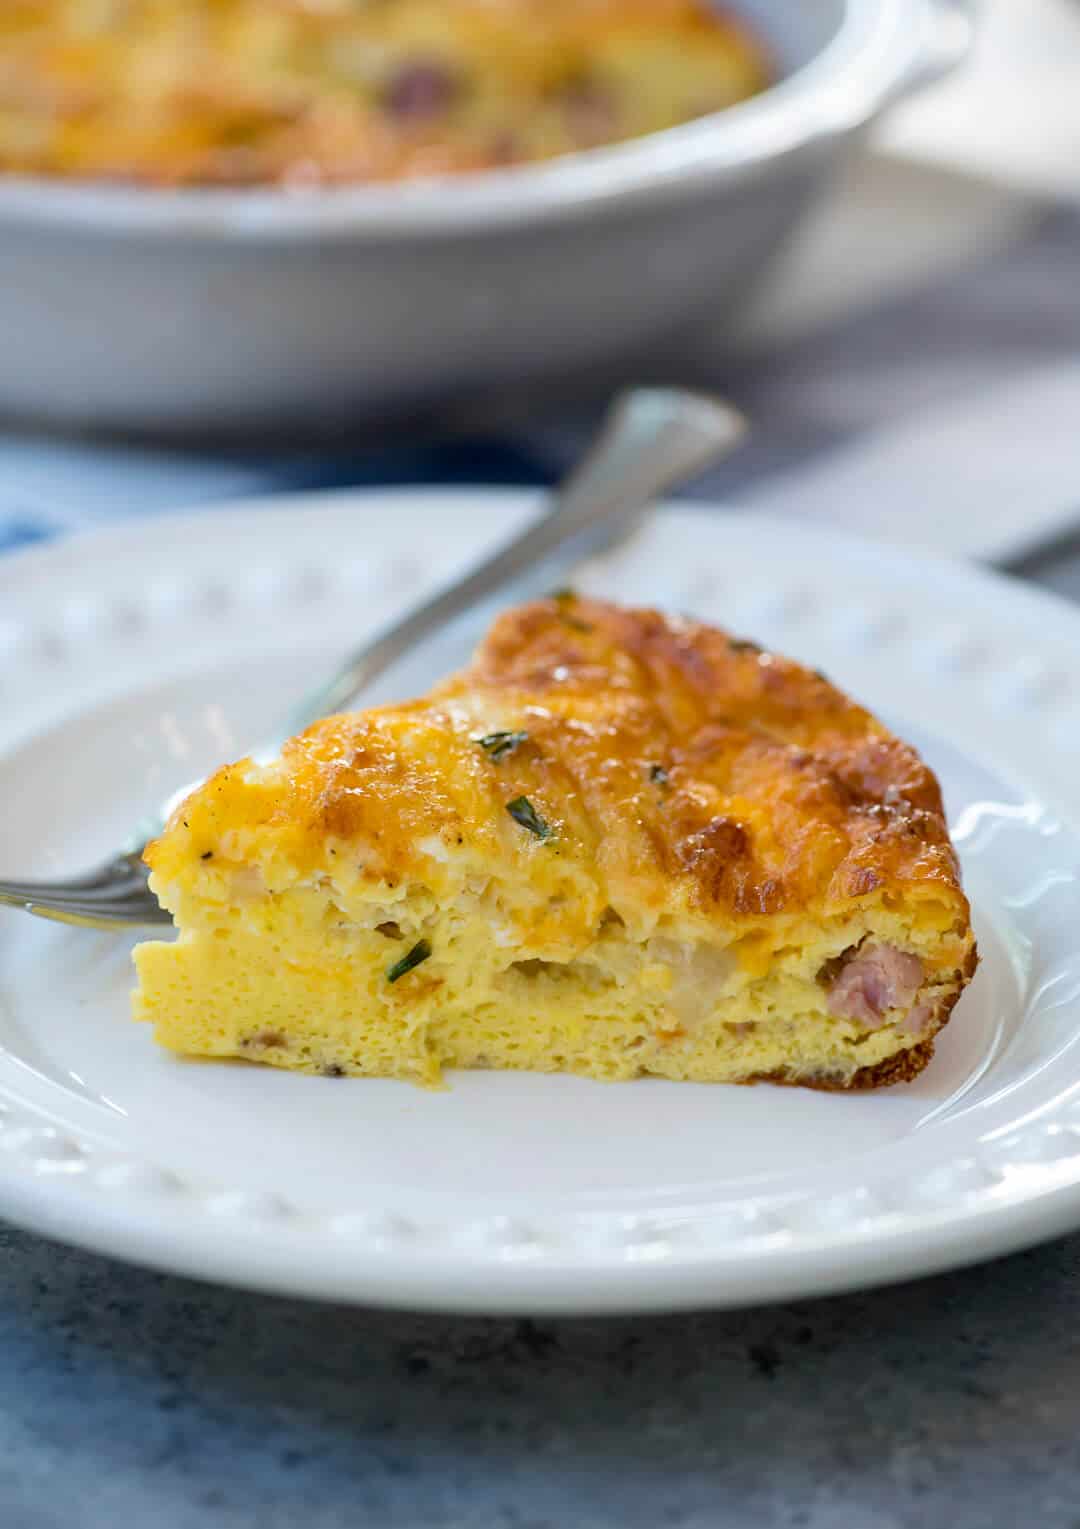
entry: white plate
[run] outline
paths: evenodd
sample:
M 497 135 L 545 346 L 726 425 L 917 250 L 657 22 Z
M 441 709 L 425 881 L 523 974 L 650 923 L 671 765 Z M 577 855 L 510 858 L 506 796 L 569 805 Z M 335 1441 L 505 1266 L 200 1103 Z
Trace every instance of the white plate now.
M 170 1270 L 306 1295 L 457 1310 L 595 1312 L 746 1303 L 896 1279 L 996 1254 L 1080 1224 L 1080 913 L 1075 763 L 1080 745 L 1079 616 L 1066 606 L 990 576 L 778 522 L 681 512 L 658 517 L 637 545 L 586 575 L 587 586 L 701 613 L 822 666 L 915 741 L 941 775 L 975 910 L 984 962 L 924 1074 L 912 1085 L 865 1096 L 501 1074 L 457 1075 L 443 1094 L 386 1081 L 336 1081 L 170 1058 L 127 1018 L 130 942 L 0 913 L 0 1213 L 35 1230 Z M 54 873 L 90 863 L 166 792 L 255 741 L 312 674 L 403 600 L 450 572 L 530 512 L 528 495 L 426 492 L 333 497 L 128 526 L 0 561 L 0 863 L 8 873 Z M 423 660 L 431 672 L 458 657 L 445 648 Z

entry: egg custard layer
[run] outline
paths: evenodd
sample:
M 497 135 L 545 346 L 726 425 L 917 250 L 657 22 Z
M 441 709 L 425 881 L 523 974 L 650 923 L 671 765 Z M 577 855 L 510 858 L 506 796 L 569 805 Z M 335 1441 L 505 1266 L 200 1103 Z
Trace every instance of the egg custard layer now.
M 615 1081 L 645 1074 L 707 1082 L 777 1081 L 830 1088 L 872 1087 L 914 1077 L 976 966 L 975 945 L 936 779 L 913 751 L 819 675 L 704 624 L 567 596 L 524 606 L 500 618 L 468 669 L 417 701 L 326 719 L 292 740 L 270 766 L 244 761 L 223 769 L 185 801 L 147 854 L 153 891 L 176 918 L 178 938 L 138 946 L 135 1009 L 164 1047 L 187 1056 L 242 1058 L 309 1073 L 397 1077 L 434 1085 L 448 1066 L 567 1071 Z

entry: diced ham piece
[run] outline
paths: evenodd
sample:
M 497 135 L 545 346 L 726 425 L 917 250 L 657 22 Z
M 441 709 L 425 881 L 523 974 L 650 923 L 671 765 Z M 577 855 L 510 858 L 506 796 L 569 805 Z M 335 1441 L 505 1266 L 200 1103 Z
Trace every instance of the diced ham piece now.
M 880 1026 L 889 1010 L 908 1006 L 916 995 L 923 979 L 923 964 L 917 956 L 886 944 L 867 944 L 862 946 L 842 968 L 828 988 L 828 1008 L 833 1015 L 857 1021 L 871 1027 Z
M 418 58 L 401 66 L 391 81 L 385 95 L 384 106 L 396 118 L 412 121 L 425 120 L 440 114 L 449 108 L 458 92 L 459 80 L 449 65 L 435 58 Z
M 618 103 L 611 91 L 601 82 L 587 77 L 575 81 L 564 89 L 561 97 L 568 131 L 576 146 L 587 148 L 603 144 L 618 135 L 619 123 Z
M 917 1004 L 910 1010 L 901 1027 L 906 1034 L 914 1036 L 922 1036 L 934 1026 L 937 1018 L 937 1006 L 928 1000 L 924 999 Z

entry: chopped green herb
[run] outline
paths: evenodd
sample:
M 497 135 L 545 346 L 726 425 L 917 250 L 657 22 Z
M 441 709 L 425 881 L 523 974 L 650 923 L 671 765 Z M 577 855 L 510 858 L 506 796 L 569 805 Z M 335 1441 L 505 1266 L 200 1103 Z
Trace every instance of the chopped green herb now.
M 593 630 L 592 625 L 569 613 L 564 609 L 560 609 L 560 618 L 563 624 L 574 630 L 588 633 Z M 566 587 L 553 591 L 550 597 L 559 607 L 564 607 L 577 601 L 578 597 L 577 592 L 571 588 Z
M 551 837 L 553 831 L 549 824 L 538 814 L 528 798 L 521 796 L 507 803 L 506 810 L 516 822 L 542 840 Z
M 650 768 L 650 780 L 659 785 L 664 785 L 668 784 L 670 778 L 666 769 L 661 764 L 653 764 Z
M 213 856 L 213 850 L 208 850 L 203 852 L 200 858 L 204 861 L 210 860 Z
M 474 740 L 489 754 L 493 762 L 497 762 L 529 739 L 526 731 L 497 731 Z
M 431 956 L 432 952 L 429 942 L 422 938 L 401 958 L 387 970 L 387 982 L 394 983 L 425 961 Z
M 760 644 L 747 639 L 729 638 L 729 648 L 736 653 L 754 653 L 759 654 L 764 651 Z

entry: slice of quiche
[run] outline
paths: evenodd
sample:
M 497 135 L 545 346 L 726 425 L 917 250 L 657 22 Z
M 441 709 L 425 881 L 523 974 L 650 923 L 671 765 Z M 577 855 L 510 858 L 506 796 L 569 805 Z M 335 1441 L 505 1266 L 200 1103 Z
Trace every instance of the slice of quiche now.
M 469 668 L 418 701 L 325 719 L 289 743 L 276 763 L 229 765 L 189 797 L 147 853 L 155 894 L 176 916 L 179 938 L 138 947 L 135 1010 L 165 1047 L 190 1056 L 236 1057 L 324 1075 L 386 1075 L 434 1084 L 445 1067 L 526 1068 L 621 1080 L 644 1074 L 691 1081 L 774 1081 L 826 1088 L 866 1088 L 912 1078 L 930 1060 L 934 1039 L 975 970 L 976 949 L 936 779 L 915 752 L 818 674 L 705 624 L 568 596 L 516 608 L 498 621 Z

